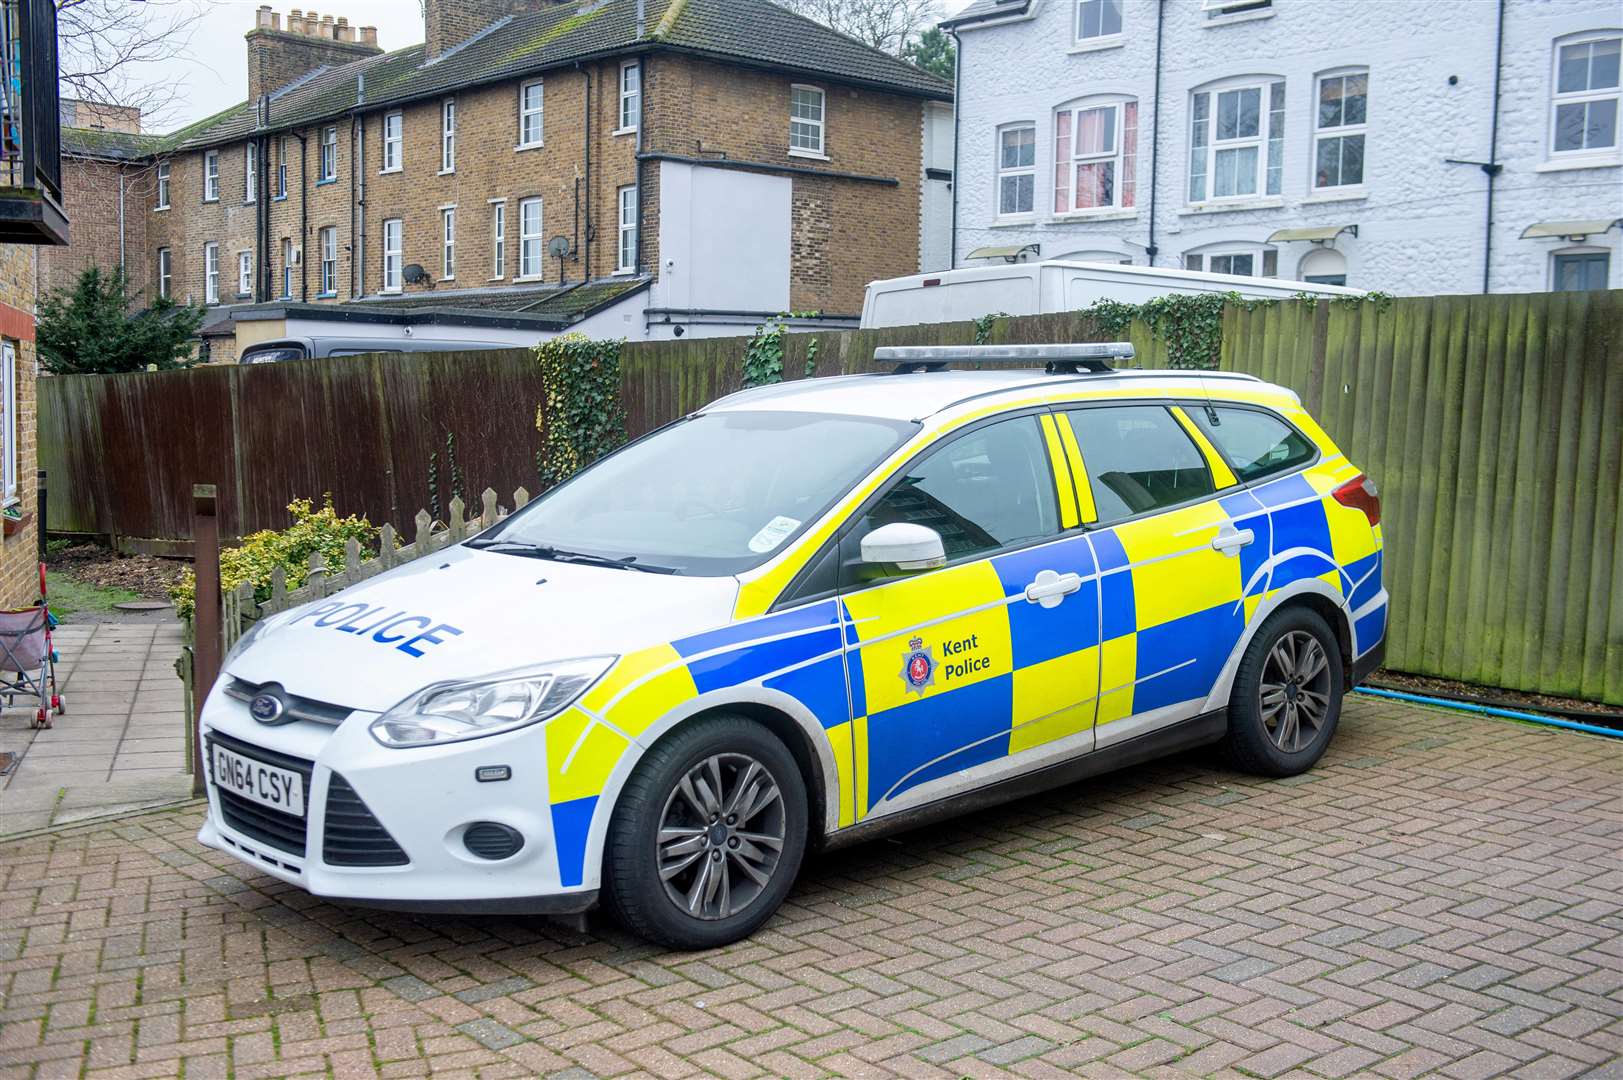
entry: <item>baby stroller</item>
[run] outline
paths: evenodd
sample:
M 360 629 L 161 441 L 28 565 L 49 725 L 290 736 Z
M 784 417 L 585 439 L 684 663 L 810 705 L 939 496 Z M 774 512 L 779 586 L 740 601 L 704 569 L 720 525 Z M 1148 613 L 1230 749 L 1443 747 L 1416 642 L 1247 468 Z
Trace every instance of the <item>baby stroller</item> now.
M 43 562 L 39 568 L 39 601 L 36 606 L 8 611 L 0 611 L 0 695 L 5 697 L 8 707 L 15 705 L 18 696 L 38 701 L 32 726 L 39 729 L 50 729 L 55 715 L 65 713 L 63 699 L 57 692 L 55 670 L 57 655 L 52 640 L 52 631 L 57 623 L 47 608 L 45 568 Z M 7 672 L 16 672 L 15 680 L 7 676 Z

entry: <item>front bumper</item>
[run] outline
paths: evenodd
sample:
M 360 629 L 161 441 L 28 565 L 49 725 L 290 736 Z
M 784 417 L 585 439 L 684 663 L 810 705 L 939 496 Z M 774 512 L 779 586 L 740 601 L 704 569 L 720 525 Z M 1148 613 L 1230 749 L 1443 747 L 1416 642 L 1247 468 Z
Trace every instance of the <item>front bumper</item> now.
M 246 706 L 216 688 L 204 705 L 202 720 L 209 811 L 198 841 L 319 897 L 364 906 L 400 910 L 500 914 L 568 914 L 586 911 L 597 903 L 595 872 L 573 888 L 562 884 L 551 821 L 542 726 L 441 747 L 401 750 L 379 746 L 366 729 L 376 714 L 356 712 L 336 727 L 305 720 L 268 728 L 251 719 Z M 211 747 L 217 743 L 246 758 L 303 775 L 304 816 L 265 808 L 216 785 Z M 495 822 L 524 838 L 518 851 L 498 860 L 478 856 L 463 841 L 470 825 Z M 512 778 L 498 782 L 478 782 L 476 768 L 508 765 Z

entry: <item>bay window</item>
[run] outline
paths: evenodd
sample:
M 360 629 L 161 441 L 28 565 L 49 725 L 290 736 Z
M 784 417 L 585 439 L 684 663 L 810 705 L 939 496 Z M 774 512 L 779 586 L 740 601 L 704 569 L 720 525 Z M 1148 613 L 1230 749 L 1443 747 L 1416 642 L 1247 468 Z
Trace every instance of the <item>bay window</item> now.
M 1368 72 L 1350 72 L 1321 76 L 1318 80 L 1317 105 L 1314 142 L 1314 189 L 1360 186 L 1364 180 L 1365 146 L 1367 116 Z
M 1035 154 L 1035 124 L 1016 124 L 1001 129 L 999 136 L 998 186 L 998 215 L 1003 216 L 1033 213 L 1034 207 Z
M 1285 98 L 1285 82 L 1273 80 L 1222 85 L 1192 94 L 1188 199 L 1192 204 L 1210 200 L 1276 195 L 1281 192 Z
M 1056 114 L 1054 143 L 1055 163 L 1054 211 L 1057 215 L 1079 211 L 1135 207 L 1137 122 L 1137 101 L 1123 100 L 1081 103 L 1063 108 Z

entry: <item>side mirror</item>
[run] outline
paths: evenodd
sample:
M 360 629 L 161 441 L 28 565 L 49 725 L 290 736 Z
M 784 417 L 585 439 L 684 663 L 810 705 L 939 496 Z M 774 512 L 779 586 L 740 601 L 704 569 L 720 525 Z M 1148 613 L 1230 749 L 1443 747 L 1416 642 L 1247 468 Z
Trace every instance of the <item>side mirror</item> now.
M 945 565 L 944 547 L 939 533 L 925 526 L 903 522 L 896 522 L 877 528 L 862 538 L 860 545 L 861 561 L 866 564 L 895 565 L 899 570 L 914 571 L 933 569 Z

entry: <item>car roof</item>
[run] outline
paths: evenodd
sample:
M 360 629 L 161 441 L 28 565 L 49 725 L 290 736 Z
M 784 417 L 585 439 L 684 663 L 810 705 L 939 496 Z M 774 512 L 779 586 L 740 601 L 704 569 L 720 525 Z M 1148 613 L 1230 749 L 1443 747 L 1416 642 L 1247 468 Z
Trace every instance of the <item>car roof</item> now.
M 1077 374 L 1047 374 L 1042 369 L 1005 368 L 992 370 L 949 370 L 906 373 L 879 373 L 794 380 L 740 391 L 714 402 L 701 411 L 785 411 L 839 414 L 897 420 L 921 420 L 969 402 L 995 406 L 999 399 L 1081 400 L 1129 395 L 1160 396 L 1203 396 L 1247 398 L 1274 397 L 1294 402 L 1295 393 L 1244 374 L 1210 371 L 1130 370 Z

